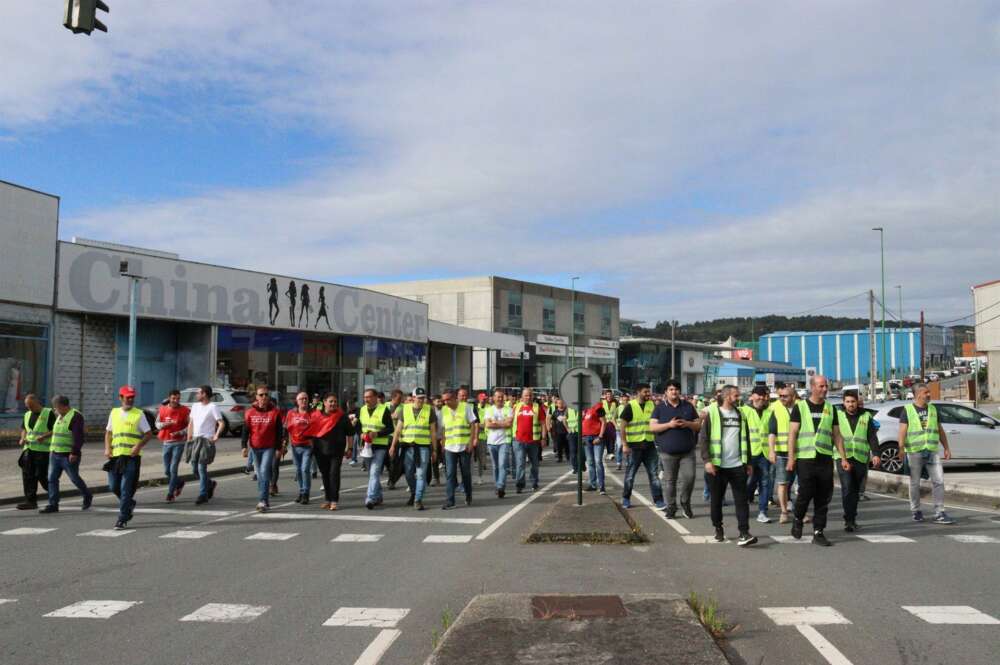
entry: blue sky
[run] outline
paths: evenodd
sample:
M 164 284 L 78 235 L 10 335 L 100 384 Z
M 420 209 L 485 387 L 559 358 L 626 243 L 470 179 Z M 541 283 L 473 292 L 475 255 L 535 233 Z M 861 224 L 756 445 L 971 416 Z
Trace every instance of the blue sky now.
M 872 226 L 886 227 L 889 285 L 902 283 L 908 319 L 924 308 L 932 321 L 963 315 L 969 308 L 968 286 L 998 277 L 997 102 L 998 13 L 989 3 L 879 2 L 810 3 L 634 3 L 628 13 L 602 3 L 347 3 L 239 1 L 114 4 L 107 34 L 73 35 L 61 27 L 59 1 L 20 3 L 0 29 L 0 69 L 9 83 L 0 90 L 0 178 L 61 196 L 62 237 L 80 235 L 176 251 L 187 258 L 359 284 L 414 278 L 498 274 L 565 285 L 578 274 L 584 287 L 620 297 L 623 316 L 651 321 L 799 312 L 879 285 L 878 244 Z M 863 314 L 864 306 L 849 302 L 822 313 Z

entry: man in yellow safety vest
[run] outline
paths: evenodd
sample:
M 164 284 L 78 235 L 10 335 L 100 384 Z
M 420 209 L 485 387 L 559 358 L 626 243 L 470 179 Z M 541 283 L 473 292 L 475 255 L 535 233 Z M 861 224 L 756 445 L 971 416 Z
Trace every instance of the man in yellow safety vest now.
M 109 489 L 119 497 L 119 511 L 115 529 L 122 530 L 126 528 L 133 515 L 135 504 L 134 496 L 139 479 L 142 449 L 153 435 L 150 425 L 142 410 L 133 406 L 136 394 L 133 387 L 127 385 L 120 387 L 119 394 L 121 406 L 112 410 L 109 416 L 105 434 L 105 455 L 109 460 L 107 465 Z

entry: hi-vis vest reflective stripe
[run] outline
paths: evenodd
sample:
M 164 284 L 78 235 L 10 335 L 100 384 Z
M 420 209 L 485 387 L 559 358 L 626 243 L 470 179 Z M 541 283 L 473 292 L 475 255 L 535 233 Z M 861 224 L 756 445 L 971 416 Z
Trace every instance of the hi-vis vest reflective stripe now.
M 579 422 L 576 410 L 567 406 L 566 413 L 567 422 L 566 423 L 568 432 L 573 433 L 577 433 L 579 430 Z
M 605 412 L 605 416 L 608 421 L 613 423 L 617 421 L 618 409 L 618 405 L 611 405 L 607 400 L 602 400 L 602 406 Z
M 373 413 L 369 414 L 369 410 L 367 405 L 362 405 L 359 411 L 360 419 L 362 427 L 362 433 L 374 433 L 380 431 L 384 428 L 383 420 L 387 405 L 383 403 L 376 406 Z M 372 443 L 375 445 L 389 445 L 389 435 L 374 436 Z
M 719 406 L 715 401 L 708 407 L 708 412 L 711 426 L 709 434 L 709 450 L 710 460 L 712 464 L 717 466 L 721 465 L 722 447 L 722 414 Z M 741 422 L 739 438 L 741 455 L 741 460 L 744 465 L 748 463 L 748 443 L 747 439 L 744 435 L 744 430 Z M 745 417 L 741 410 L 736 411 Z
M 924 451 L 937 452 L 940 441 L 938 418 L 936 407 L 928 402 L 927 409 L 927 425 L 926 430 L 922 425 L 921 420 L 913 404 L 906 405 L 905 410 L 908 422 L 906 439 L 904 448 L 906 453 L 915 453 Z
M 796 405 L 799 410 L 800 418 L 800 427 L 796 442 L 796 459 L 814 459 L 817 452 L 828 455 L 833 455 L 832 429 L 834 422 L 833 410 L 829 402 L 824 403 L 823 411 L 818 428 L 814 428 L 812 415 L 806 400 L 799 400 Z
M 471 431 L 470 425 L 466 419 L 467 405 L 463 403 L 460 403 L 457 410 L 452 410 L 449 406 L 443 405 L 441 410 L 444 430 L 444 445 L 468 445 Z
M 112 457 L 125 456 L 129 455 L 133 447 L 142 441 L 143 436 L 139 426 L 140 419 L 144 417 L 141 409 L 134 407 L 126 411 L 120 408 L 112 409 Z
M 787 454 L 788 450 L 788 436 L 790 420 L 790 413 L 783 403 L 776 400 L 769 409 L 776 421 L 777 428 L 775 446 L 775 450 L 777 454 Z M 769 427 L 769 417 L 766 425 Z
M 509 404 L 505 404 L 502 408 L 491 405 L 484 409 L 484 415 L 481 419 L 480 425 L 481 431 L 485 430 L 488 433 L 502 430 L 505 434 L 505 440 L 496 443 L 496 445 L 511 443 L 511 431 L 506 429 L 498 430 L 487 430 L 485 419 L 488 418 L 494 420 L 505 420 L 513 417 L 513 411 Z
M 628 409 L 630 407 L 632 419 L 626 423 L 625 439 L 627 443 L 633 443 L 650 442 L 654 439 L 653 434 L 649 426 L 649 422 L 654 408 L 653 400 L 647 400 L 643 406 L 640 406 L 638 400 L 629 401 Z
M 65 415 L 57 417 L 53 427 L 52 432 L 50 452 L 55 453 L 67 454 L 72 452 L 73 442 L 73 437 L 70 427 L 71 422 L 75 414 L 78 413 L 75 409 L 70 409 Z
M 753 406 L 745 405 L 739 408 L 748 425 L 750 452 L 754 457 L 764 454 L 764 443 L 766 440 L 766 434 L 770 416 L 770 410 L 766 409 L 759 415 Z
M 486 404 L 481 406 L 477 404 L 477 413 L 481 424 L 478 436 L 479 442 L 485 442 L 487 438 L 487 431 L 485 427 L 485 414 L 490 405 Z
M 532 426 L 532 441 L 538 441 L 541 439 L 542 424 L 539 415 L 539 405 L 535 402 L 532 406 L 533 417 Z M 514 411 L 514 418 L 511 429 L 512 435 L 516 437 L 517 425 L 517 421 L 520 415 L 521 407 L 524 403 L 519 401 Z
M 431 407 L 425 403 L 418 413 L 414 413 L 414 408 L 412 404 L 404 404 L 402 413 L 403 427 L 401 434 L 401 441 L 418 445 L 430 445 L 431 441 L 430 434 L 430 425 Z
M 40 452 L 48 452 L 50 447 L 49 441 L 40 442 L 39 437 L 44 434 L 49 432 L 48 423 L 51 413 L 51 408 L 41 408 L 33 428 L 28 425 L 32 412 L 28 411 L 24 415 L 23 425 L 26 433 L 24 449 Z
M 838 425 L 844 445 L 846 457 L 867 464 L 869 457 L 868 429 L 871 421 L 871 414 L 867 411 L 862 411 L 858 418 L 856 427 L 852 432 L 846 411 L 837 408 Z M 839 450 L 834 450 L 835 459 L 840 459 Z

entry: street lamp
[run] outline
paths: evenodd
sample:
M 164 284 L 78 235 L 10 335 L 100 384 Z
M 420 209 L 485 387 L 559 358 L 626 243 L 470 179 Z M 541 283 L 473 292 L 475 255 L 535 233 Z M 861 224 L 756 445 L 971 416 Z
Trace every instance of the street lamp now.
M 888 397 L 888 372 L 886 354 L 886 333 L 885 320 L 886 316 L 885 293 L 885 276 L 884 253 L 884 229 L 882 226 L 871 229 L 879 232 L 880 236 L 881 268 L 881 296 L 882 312 L 881 335 L 882 344 L 880 365 L 881 365 L 883 380 L 883 394 L 884 398 Z
M 139 293 L 139 284 L 144 278 L 136 272 L 132 271 L 128 261 L 119 261 L 119 276 L 130 279 L 129 333 L 127 372 L 126 385 L 135 387 L 135 360 L 137 341 L 137 313 Z
M 570 366 L 575 368 L 575 292 L 576 294 L 575 285 L 576 281 L 580 279 L 579 275 L 571 278 L 571 361 Z

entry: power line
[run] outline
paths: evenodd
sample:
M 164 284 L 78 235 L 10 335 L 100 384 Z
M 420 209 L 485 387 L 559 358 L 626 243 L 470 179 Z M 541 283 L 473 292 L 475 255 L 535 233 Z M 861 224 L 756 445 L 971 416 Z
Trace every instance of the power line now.
M 960 321 L 963 321 L 969 318 L 974 317 L 979 314 L 1000 304 L 1000 300 L 999 300 L 977 311 L 959 318 L 944 322 L 940 323 L 936 323 L 930 324 L 941 326 Z
M 867 290 L 838 301 L 800 312 L 783 315 L 789 317 L 799 316 L 807 314 L 844 303 L 859 297 L 868 295 Z

